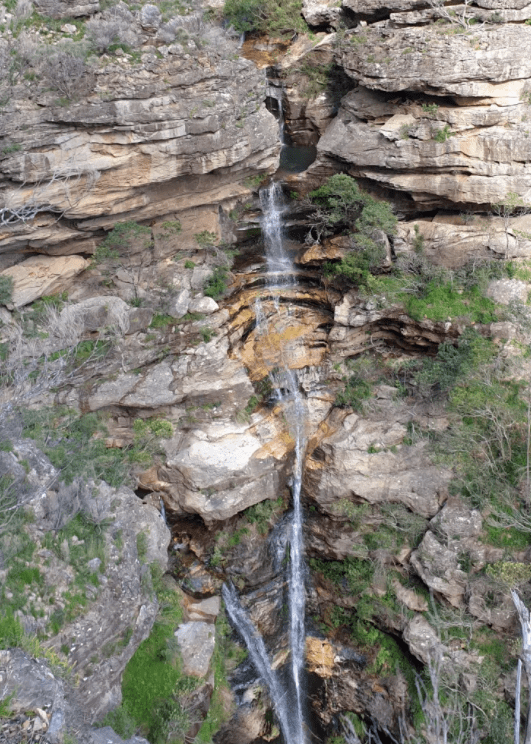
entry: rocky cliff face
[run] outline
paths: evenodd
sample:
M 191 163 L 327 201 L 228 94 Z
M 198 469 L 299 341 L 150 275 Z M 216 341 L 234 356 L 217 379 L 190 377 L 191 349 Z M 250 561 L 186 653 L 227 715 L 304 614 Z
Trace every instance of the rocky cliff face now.
M 201 232 L 201 208 L 216 206 L 231 208 L 235 200 L 249 193 L 244 180 L 275 169 L 279 150 L 275 120 L 263 106 L 265 79 L 255 66 L 237 54 L 237 45 L 218 29 L 205 30 L 194 16 L 199 36 L 180 27 L 182 43 L 165 44 L 161 36 L 162 19 L 160 15 L 146 28 L 123 4 L 119 7 L 124 23 L 138 28 L 139 51 L 117 57 L 101 56 L 81 76 L 77 91 L 65 98 L 41 85 L 21 82 L 10 90 L 10 99 L 1 110 L 2 142 L 1 244 L 3 267 L 21 261 L 27 253 L 52 255 L 93 254 L 102 232 L 125 220 L 147 220 L 166 215 L 191 215 L 197 232 Z M 36 56 L 46 31 L 30 30 L 23 41 Z M 68 34 L 56 34 L 55 43 L 64 42 Z M 32 71 L 31 80 L 40 80 Z
M 80 742 L 99 742 L 113 731 L 86 726 L 120 704 L 123 672 L 168 602 L 182 606 L 156 656 L 185 671 L 175 686 L 182 737 L 208 736 L 230 744 L 277 736 L 266 714 L 270 702 L 247 661 L 233 673 L 234 697 L 222 686 L 218 659 L 235 651 L 219 618 L 221 584 L 231 579 L 272 652 L 275 668 L 287 662 L 285 566 L 291 477 L 295 443 L 267 374 L 277 366 L 296 370 L 308 409 L 303 485 L 309 565 L 307 655 L 313 729 L 320 738 L 399 732 L 415 692 L 414 671 L 438 661 L 449 683 L 486 712 L 481 736 L 490 744 L 492 718 L 509 719 L 501 697 L 514 701 L 514 656 L 500 660 L 499 645 L 513 643 L 517 628 L 509 587 L 528 592 L 528 522 L 503 521 L 484 481 L 463 479 L 464 438 L 476 444 L 477 429 L 457 440 L 463 418 L 495 421 L 489 448 L 470 451 L 507 488 L 506 515 L 526 490 L 522 405 L 526 362 L 529 235 L 528 113 L 527 6 L 454 6 L 455 16 L 415 2 L 362 3 L 345 0 L 343 4 L 305 2 L 302 14 L 317 34 L 287 42 L 248 39 L 242 52 L 223 30 L 202 24 L 192 8 L 177 21 L 162 8 L 116 6 L 136 36 L 136 48 L 109 49 L 82 70 L 77 91 L 66 96 L 38 77 L 46 69 L 32 52 L 1 110 L 0 263 L 2 384 L 0 401 L 10 426 L 2 430 L 0 511 L 14 497 L 9 474 L 15 473 L 27 519 L 13 531 L 0 525 L 3 597 L 27 633 L 38 633 L 51 661 L 68 665 L 71 677 L 29 697 L 14 695 L 13 713 L 40 707 L 51 742 L 74 730 Z M 342 234 L 308 245 L 300 241 L 312 220 L 304 194 L 338 171 L 355 176 L 371 193 L 391 200 L 401 220 L 385 245 L 385 257 L 366 284 L 333 278 L 322 266 L 349 257 L 353 244 Z M 304 173 L 282 173 L 295 281 L 265 290 L 257 182 L 278 168 L 278 123 L 270 110 L 282 102 L 287 133 L 296 145 L 317 145 L 317 159 Z M 37 664 L 21 651 L 5 650 L 0 660 L 6 693 L 16 691 Z M 61 32 L 39 21 L 23 30 L 25 45 L 80 43 L 78 26 Z M 511 257 L 510 276 L 493 270 L 487 277 L 489 304 L 474 316 L 479 267 Z M 478 408 L 463 414 L 464 374 L 481 374 L 495 394 L 486 402 L 474 388 Z M 60 24 L 100 12 L 97 4 L 52 3 Z M 97 528 L 98 555 L 88 552 L 87 524 Z M 442 309 L 430 293 L 432 285 L 445 285 Z M 113 23 L 117 12 L 104 11 L 94 20 Z M 161 586 L 158 566 L 176 579 Z M 70 475 L 90 483 L 75 490 Z M 29 558 L 18 542 L 35 544 Z M 413 311 L 411 295 L 425 302 Z

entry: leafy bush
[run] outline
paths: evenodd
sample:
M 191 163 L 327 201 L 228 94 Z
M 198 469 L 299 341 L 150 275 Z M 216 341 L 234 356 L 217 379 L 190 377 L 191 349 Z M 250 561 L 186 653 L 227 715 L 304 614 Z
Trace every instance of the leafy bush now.
M 485 338 L 469 327 L 462 335 L 455 344 L 451 342 L 440 343 L 436 358 L 425 357 L 413 375 L 413 383 L 418 392 L 424 397 L 430 397 L 438 393 L 447 393 L 459 382 L 465 381 L 468 376 L 485 364 L 493 360 L 496 354 L 496 346 L 489 340 Z
M 5 305 L 11 302 L 12 298 L 13 284 L 13 280 L 11 276 L 6 275 L 2 275 L 0 278 L 0 304 Z
M 328 276 L 341 275 L 356 285 L 367 284 L 371 272 L 377 269 L 385 256 L 385 250 L 380 237 L 381 233 L 391 234 L 395 233 L 396 219 L 388 203 L 376 200 L 361 190 L 354 179 L 344 174 L 335 174 L 320 188 L 310 193 L 309 197 L 314 210 L 309 219 L 313 223 L 308 237 L 319 240 L 323 236 L 344 230 L 352 230 L 351 239 L 352 248 L 339 263 L 328 262 L 325 266 L 325 272 Z
M 356 558 L 348 557 L 343 561 L 330 561 L 318 559 L 310 559 L 309 564 L 311 569 L 320 573 L 331 582 L 346 589 L 352 594 L 361 594 L 370 584 L 372 580 L 374 572 L 374 567 L 371 562 Z
M 263 535 L 267 533 L 270 520 L 274 513 L 282 508 L 283 504 L 283 500 L 280 496 L 277 500 L 267 499 L 246 509 L 244 513 L 245 517 L 251 524 L 255 524 L 259 533 Z
M 488 565 L 486 569 L 487 575 L 504 584 L 511 588 L 526 583 L 531 580 L 531 567 L 527 564 L 516 562 L 501 561 L 496 563 Z
M 226 0 L 224 7 L 224 14 L 226 19 L 240 33 L 257 32 L 266 33 L 270 35 L 282 35 L 298 31 L 303 33 L 309 29 L 302 16 L 302 0 Z
M 340 407 L 349 407 L 358 412 L 362 410 L 363 402 L 372 396 L 372 392 L 370 383 L 358 375 L 354 374 L 349 377 L 344 377 L 345 388 L 337 393 L 335 404 Z
M 202 247 L 208 247 L 214 245 L 218 242 L 218 238 L 216 234 L 207 230 L 206 230 L 194 235 L 194 237 L 198 245 Z
M 438 142 L 444 142 L 455 134 L 450 128 L 448 124 L 445 124 L 445 126 L 433 133 L 433 139 Z
M 104 242 L 99 245 L 94 252 L 91 259 L 91 263 L 93 266 L 98 265 L 104 261 L 109 260 L 114 260 L 120 258 L 120 254 L 115 248 L 111 248 Z
M 205 296 L 217 299 L 223 295 L 227 288 L 227 270 L 223 267 L 216 267 L 211 277 L 206 280 L 203 290 Z
M 135 734 L 136 728 L 136 723 L 134 719 L 131 715 L 126 706 L 122 705 L 120 707 L 106 714 L 101 723 L 102 726 L 111 726 L 116 733 L 124 739 L 129 739 Z
M 155 313 L 150 324 L 149 328 L 166 328 L 169 324 L 175 323 L 175 319 L 169 315 L 159 313 Z
M 104 246 L 107 250 L 116 251 L 122 250 L 128 248 L 132 240 L 144 236 L 144 243 L 147 248 L 151 242 L 151 230 L 150 228 L 132 221 L 127 221 L 122 223 L 117 224 L 104 240 L 100 247 Z

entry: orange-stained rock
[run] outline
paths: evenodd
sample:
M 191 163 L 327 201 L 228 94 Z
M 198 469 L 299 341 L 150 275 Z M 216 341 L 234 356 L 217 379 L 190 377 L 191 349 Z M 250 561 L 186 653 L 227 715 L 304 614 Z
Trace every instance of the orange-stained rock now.
M 315 673 L 322 678 L 332 678 L 333 672 L 335 653 L 332 645 L 328 640 L 324 640 L 313 637 L 306 637 L 306 652 L 308 671 Z

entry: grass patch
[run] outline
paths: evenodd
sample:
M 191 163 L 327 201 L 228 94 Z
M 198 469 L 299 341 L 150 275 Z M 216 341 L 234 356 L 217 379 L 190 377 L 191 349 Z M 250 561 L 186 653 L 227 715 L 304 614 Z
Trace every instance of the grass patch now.
M 164 328 L 165 329 L 170 325 L 176 321 L 172 316 L 164 314 L 159 313 L 155 313 L 150 324 L 150 328 L 160 329 Z
M 466 317 L 477 323 L 489 323 L 497 320 L 495 303 L 481 294 L 478 288 L 474 287 L 461 293 L 456 286 L 448 283 L 442 285 L 433 280 L 428 283 L 421 297 L 407 297 L 405 304 L 407 313 L 414 319 L 419 321 L 425 318 L 437 321 L 444 321 L 462 317 Z
M 149 638 L 140 645 L 125 669 L 122 685 L 123 701 L 121 707 L 112 714 L 114 720 L 118 719 L 125 722 L 129 732 L 132 720 L 137 728 L 144 732 L 154 744 L 165 744 L 168 734 L 180 726 L 183 736 L 188 723 L 185 712 L 180 706 L 179 697 L 194 690 L 201 681 L 183 674 L 177 643 L 173 634 L 175 629 L 182 621 L 182 611 L 177 593 L 164 589 L 159 575 L 155 572 L 154 581 L 160 606 L 158 615 Z M 104 724 L 110 720 L 107 716 Z
M 68 485 L 77 477 L 101 479 L 116 487 L 129 482 L 131 466 L 135 464 L 148 465 L 159 450 L 159 438 L 169 438 L 173 433 L 173 427 L 170 422 L 160 419 L 138 420 L 133 424 L 134 438 L 133 443 L 127 448 L 110 448 L 105 445 L 105 438 L 108 432 L 101 413 L 90 413 L 80 416 L 77 412 L 59 408 L 44 408 L 37 411 L 29 410 L 23 412 L 24 436 L 34 439 L 39 447 L 50 459 L 53 465 L 61 471 L 61 479 Z

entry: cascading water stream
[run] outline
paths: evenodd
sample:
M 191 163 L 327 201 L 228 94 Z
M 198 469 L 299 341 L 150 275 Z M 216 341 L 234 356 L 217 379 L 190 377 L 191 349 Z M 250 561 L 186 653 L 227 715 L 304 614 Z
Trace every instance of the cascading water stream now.
M 272 669 L 265 645 L 243 608 L 233 587 L 223 587 L 223 596 L 229 617 L 244 639 L 254 665 L 268 688 L 281 730 L 286 744 L 307 744 L 306 728 L 304 676 L 305 646 L 305 569 L 303 553 L 303 515 L 300 501 L 303 457 L 305 444 L 304 436 L 306 412 L 296 373 L 285 364 L 281 368 L 270 372 L 270 378 L 279 401 L 283 405 L 286 418 L 295 443 L 295 459 L 292 490 L 293 506 L 291 521 L 288 588 L 289 602 L 290 675 L 286 690 Z M 294 282 L 293 265 L 284 247 L 282 231 L 283 198 L 281 184 L 273 182 L 261 190 L 260 197 L 263 213 L 262 227 L 265 245 L 268 270 L 267 290 L 274 292 L 278 288 Z M 256 335 L 267 334 L 267 321 L 261 298 L 256 299 Z M 279 312 L 279 296 L 277 291 L 273 300 L 277 313 Z
M 272 99 L 276 102 L 279 125 L 279 137 L 281 145 L 284 146 L 286 142 L 284 123 L 284 119 L 283 102 L 284 92 L 282 87 L 278 87 L 268 80 L 266 87 L 266 96 Z

